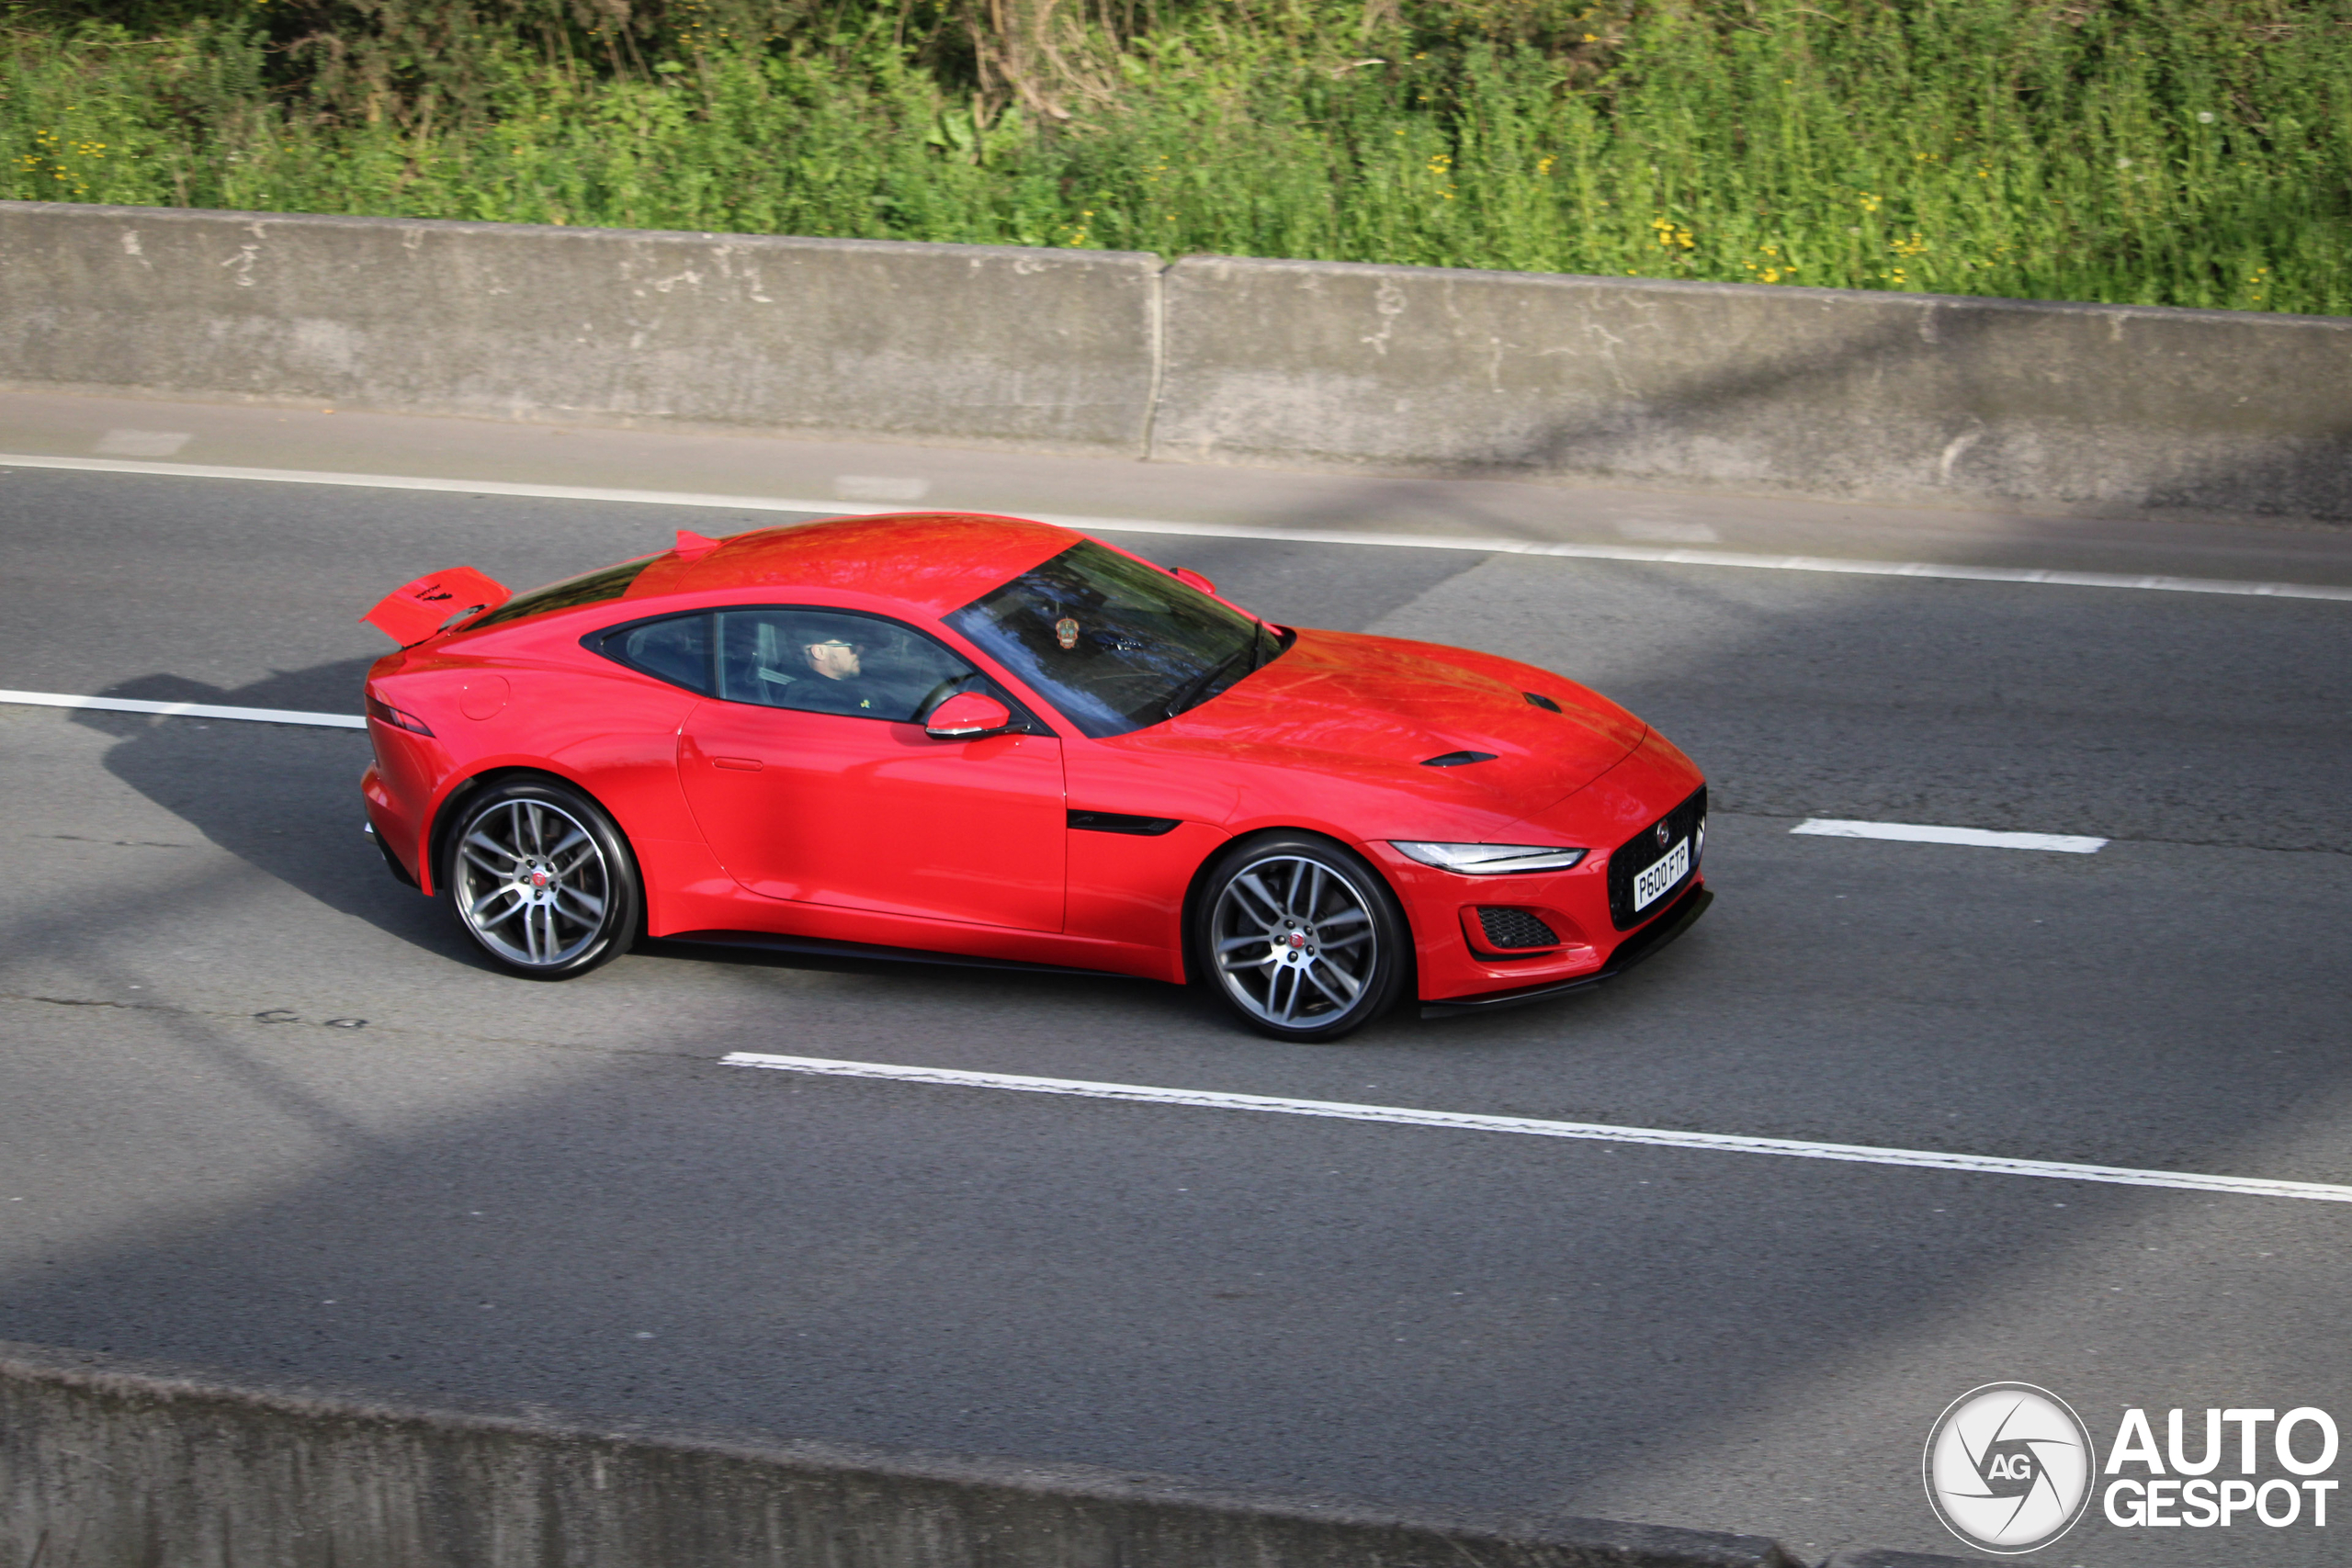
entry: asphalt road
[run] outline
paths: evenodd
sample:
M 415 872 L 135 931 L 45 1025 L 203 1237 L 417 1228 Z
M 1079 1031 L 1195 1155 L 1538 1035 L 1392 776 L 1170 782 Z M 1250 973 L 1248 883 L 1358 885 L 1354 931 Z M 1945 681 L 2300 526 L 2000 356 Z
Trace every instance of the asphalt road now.
M 2106 1444 L 2124 1407 L 2324 1406 L 2352 1425 L 2352 1206 L 800 1077 L 718 1065 L 744 1050 L 2163 1169 L 2352 1182 L 2351 942 L 2352 643 L 2343 604 L 1129 536 L 1122 543 L 1205 572 L 1271 618 L 1483 646 L 1557 669 L 1628 702 L 1709 770 L 1715 908 L 1687 940 L 1620 984 L 1555 1006 L 1436 1023 L 1401 1014 L 1342 1046 L 1285 1047 L 1238 1032 L 1194 998 L 1148 983 L 723 955 L 665 944 L 559 987 L 490 974 L 435 908 L 390 882 L 358 828 L 359 733 L 0 706 L 8 851 L 0 897 L 0 1337 L 439 1393 L 1457 1505 L 1771 1533 L 1814 1554 L 1851 1544 L 1955 1551 L 1921 1495 L 1918 1450 L 1938 1411 L 1978 1383 L 2023 1379 L 2062 1393 Z M 520 585 L 655 547 L 682 524 L 716 534 L 778 520 L 649 507 L 15 468 L 0 474 L 0 687 L 345 711 L 381 639 L 352 617 L 392 583 L 461 559 Z M 2094 1514 L 2041 1561 L 2096 1567 L 2341 1562 L 2331 1528 L 2116 1529 Z M 1792 837 L 1805 816 L 2107 836 L 2095 856 Z

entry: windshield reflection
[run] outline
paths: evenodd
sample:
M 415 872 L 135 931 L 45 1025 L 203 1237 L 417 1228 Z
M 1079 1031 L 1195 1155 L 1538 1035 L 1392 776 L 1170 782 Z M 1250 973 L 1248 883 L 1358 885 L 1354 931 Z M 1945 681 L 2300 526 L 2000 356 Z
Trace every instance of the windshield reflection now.
M 1003 664 L 1087 736 L 1099 739 L 1146 728 L 1209 700 L 1278 655 L 1284 645 L 1268 627 L 1152 567 L 1091 541 L 1082 541 L 944 618 L 945 622 Z

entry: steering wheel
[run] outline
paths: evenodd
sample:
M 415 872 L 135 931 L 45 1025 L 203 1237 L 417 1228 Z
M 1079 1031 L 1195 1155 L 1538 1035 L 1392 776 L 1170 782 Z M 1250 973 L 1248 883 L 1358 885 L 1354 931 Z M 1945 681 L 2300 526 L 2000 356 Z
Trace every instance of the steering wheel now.
M 968 689 L 967 683 L 982 680 L 978 675 L 969 673 L 945 678 L 934 684 L 916 704 L 913 710 L 915 720 L 921 722 L 926 720 L 934 707 L 961 690 Z

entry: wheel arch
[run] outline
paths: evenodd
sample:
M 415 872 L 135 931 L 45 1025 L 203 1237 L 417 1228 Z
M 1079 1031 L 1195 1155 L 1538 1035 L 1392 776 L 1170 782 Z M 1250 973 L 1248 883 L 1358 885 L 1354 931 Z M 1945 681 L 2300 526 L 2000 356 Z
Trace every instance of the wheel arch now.
M 587 783 L 550 768 L 522 763 L 503 763 L 486 767 L 461 779 L 446 790 L 435 807 L 424 836 L 425 893 L 437 897 L 446 880 L 455 823 L 462 818 L 465 804 L 486 789 L 513 779 L 542 779 L 577 792 L 596 807 L 611 823 L 642 886 L 642 861 L 620 816 Z M 644 910 L 640 908 L 639 920 L 643 923 Z
M 1198 914 L 1206 893 L 1210 869 L 1234 852 L 1261 840 L 1293 838 L 1313 839 L 1343 849 L 1369 866 L 1380 887 L 1392 899 L 1410 938 L 1413 932 L 1410 907 L 1372 854 L 1355 843 L 1325 829 L 1296 825 L 1273 825 L 1251 829 L 1215 847 L 1195 867 L 1187 886 L 1181 911 L 1179 953 L 1183 984 L 1191 984 L 1201 976 L 1196 950 Z M 1410 988 L 1417 982 L 1418 958 L 1415 942 L 1409 940 L 1405 943 L 1406 984 Z

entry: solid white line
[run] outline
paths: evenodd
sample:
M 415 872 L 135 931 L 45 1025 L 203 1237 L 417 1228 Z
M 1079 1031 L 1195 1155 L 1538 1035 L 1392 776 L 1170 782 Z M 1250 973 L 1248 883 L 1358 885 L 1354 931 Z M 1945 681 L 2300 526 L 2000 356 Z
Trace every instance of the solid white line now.
M 624 502 L 712 509 L 809 513 L 829 516 L 874 514 L 908 510 L 905 505 L 605 488 L 317 470 L 293 470 L 106 458 L 0 454 L 0 466 L 153 475 L 174 478 L 293 483 L 544 499 Z
M 0 690 L 0 703 L 53 707 L 360 729 L 366 728 L 366 719 L 357 716 L 224 705 Z
M 1992 1175 L 2032 1177 L 2194 1191 L 2352 1202 L 2352 1186 L 2108 1167 L 1795 1140 L 1578 1122 L 1396 1107 L 737 1052 L 722 1057 L 722 1065 L 941 1086 L 996 1089 L 1208 1109 L 1246 1111 L 1321 1118 L 1734 1153 L 1758 1154 Z
M 1026 512 L 1032 519 L 1090 533 L 1110 532 L 1557 557 L 1639 563 L 2168 592 L 2352 602 L 2352 587 L 1747 553 L 1687 547 L 1671 548 L 1355 530 L 1300 529 Z M 903 504 L 569 486 L 391 475 L 245 468 L 105 458 L 0 454 L 0 466 L 353 487 L 838 516 L 867 515 L 910 510 Z
M 1808 818 L 1790 830 L 1794 834 L 1920 842 L 2086 854 L 2097 852 L 2110 840 L 2096 837 L 1988 830 L 1962 828 L 1854 820 Z

